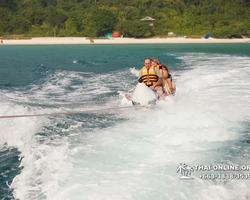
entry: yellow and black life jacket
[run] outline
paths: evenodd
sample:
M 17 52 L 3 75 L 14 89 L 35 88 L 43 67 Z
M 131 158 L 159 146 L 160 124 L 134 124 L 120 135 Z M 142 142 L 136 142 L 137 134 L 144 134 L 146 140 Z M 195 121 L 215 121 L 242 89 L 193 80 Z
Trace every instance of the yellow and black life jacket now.
M 147 68 L 144 66 L 142 70 L 142 74 L 141 79 L 148 87 L 153 85 L 154 84 L 158 81 L 158 77 L 155 72 L 154 68 L 156 67 L 152 66 L 151 67 L 148 71 Z

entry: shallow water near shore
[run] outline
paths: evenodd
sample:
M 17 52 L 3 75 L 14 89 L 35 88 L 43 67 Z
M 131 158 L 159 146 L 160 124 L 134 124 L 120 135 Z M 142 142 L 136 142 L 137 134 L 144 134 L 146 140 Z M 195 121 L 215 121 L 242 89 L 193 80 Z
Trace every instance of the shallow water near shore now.
M 18 199 L 22 200 L 33 199 L 88 200 L 133 199 L 137 200 L 172 199 L 226 199 L 249 199 L 250 179 L 223 179 L 205 180 L 198 177 L 209 172 L 203 171 L 192 171 L 192 180 L 179 180 L 180 174 L 175 172 L 180 163 L 185 163 L 191 166 L 220 164 L 233 165 L 250 165 L 249 153 L 250 115 L 250 44 L 133 44 L 129 45 L 70 45 L 0 46 L 0 115 L 16 115 L 50 113 L 108 108 L 120 106 L 126 92 L 132 92 L 137 80 L 138 73 L 145 57 L 156 57 L 169 66 L 174 82 L 177 86 L 177 93 L 173 98 L 174 104 L 162 105 L 154 109 L 128 109 L 59 116 L 0 119 L 0 199 Z M 250 171 L 245 170 L 236 173 L 250 174 Z

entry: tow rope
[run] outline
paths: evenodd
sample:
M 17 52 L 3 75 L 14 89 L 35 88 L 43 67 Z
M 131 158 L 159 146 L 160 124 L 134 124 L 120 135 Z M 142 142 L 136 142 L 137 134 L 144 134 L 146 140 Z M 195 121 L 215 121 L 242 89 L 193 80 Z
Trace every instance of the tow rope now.
M 14 115 L 4 116 L 0 116 L 0 118 L 14 118 L 29 117 L 33 117 L 48 116 L 65 115 L 73 114 L 88 113 L 104 111 L 120 109 L 131 108 L 134 106 L 125 106 L 123 107 L 115 107 L 100 109 L 93 110 L 77 111 L 66 112 L 58 113 L 42 114 L 26 115 Z

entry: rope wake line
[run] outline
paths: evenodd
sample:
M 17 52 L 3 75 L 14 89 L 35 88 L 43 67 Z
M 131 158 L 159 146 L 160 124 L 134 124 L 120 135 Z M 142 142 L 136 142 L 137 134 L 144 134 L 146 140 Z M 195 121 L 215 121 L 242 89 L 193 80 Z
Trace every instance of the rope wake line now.
M 126 106 L 122 107 L 115 107 L 100 109 L 93 110 L 79 111 L 66 112 L 58 113 L 42 114 L 26 115 L 16 115 L 4 116 L 0 116 L 0 118 L 13 118 L 30 117 L 34 117 L 47 116 L 64 115 L 73 114 L 88 113 L 104 111 L 119 109 L 131 108 L 134 106 Z

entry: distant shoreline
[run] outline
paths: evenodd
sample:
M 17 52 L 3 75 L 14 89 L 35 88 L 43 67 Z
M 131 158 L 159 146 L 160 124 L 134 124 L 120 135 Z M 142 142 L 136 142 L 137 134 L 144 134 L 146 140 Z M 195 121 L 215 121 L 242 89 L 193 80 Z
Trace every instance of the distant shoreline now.
M 186 38 L 180 37 L 172 38 L 153 38 L 145 39 L 125 38 L 121 38 L 101 39 L 103 38 L 94 39 L 94 43 L 91 45 L 96 44 L 195 44 L 216 43 L 250 43 L 250 38 L 238 39 L 217 39 L 213 38 L 205 39 L 204 38 L 196 39 Z M 3 39 L 3 43 L 1 44 L 0 45 L 64 45 L 91 44 L 90 40 L 85 37 L 39 37 L 41 38 L 21 39 Z

